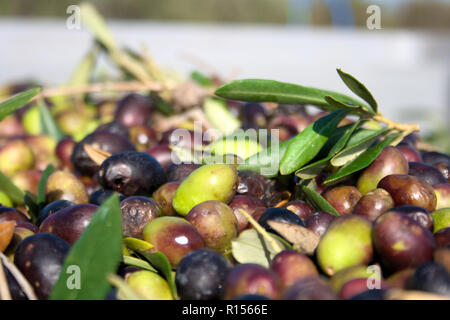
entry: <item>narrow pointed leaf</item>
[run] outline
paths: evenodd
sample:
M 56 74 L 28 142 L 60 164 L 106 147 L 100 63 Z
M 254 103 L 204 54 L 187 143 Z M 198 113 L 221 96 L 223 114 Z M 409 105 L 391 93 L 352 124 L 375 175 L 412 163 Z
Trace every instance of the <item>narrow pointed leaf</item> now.
M 150 265 L 147 261 L 135 257 L 129 256 L 123 256 L 123 263 L 130 266 L 135 266 L 141 268 L 145 270 L 151 271 L 156 273 L 158 271 Z
M 392 141 L 398 137 L 402 133 L 398 133 L 387 137 L 381 142 L 372 147 L 363 153 L 354 160 L 346 165 L 342 167 L 337 171 L 328 177 L 324 182 L 326 184 L 337 180 L 347 176 L 365 168 L 371 164 L 386 146 L 388 146 Z
M 267 267 L 269 267 L 271 261 L 278 252 L 275 248 L 272 247 L 269 241 L 262 236 L 254 229 L 248 229 L 240 233 L 238 237 L 232 241 L 232 254 L 234 259 L 240 263 L 255 263 Z M 274 239 L 280 248 L 287 249 L 289 248 L 280 238 L 272 234 L 270 234 Z
M 161 252 L 157 252 L 151 253 L 144 251 L 138 251 L 141 255 L 149 261 L 151 265 L 162 273 L 167 281 L 174 297 L 177 297 L 177 293 L 174 276 L 172 272 L 172 268 L 170 263 L 167 257 Z
M 51 164 L 49 164 L 45 169 L 43 173 L 39 182 L 38 188 L 37 203 L 39 204 L 43 204 L 45 201 L 45 187 L 48 177 L 57 169 Z
M 110 288 L 110 285 L 107 279 L 107 275 L 111 273 L 115 274 L 122 258 L 122 235 L 121 214 L 119 202 L 117 195 L 113 195 L 103 203 L 95 213 L 87 227 L 70 251 L 61 270 L 59 278 L 54 287 L 50 298 L 53 300 L 101 300 L 105 298 Z M 72 282 L 70 278 L 73 274 L 73 266 L 77 267 L 79 271 L 80 281 L 80 289 L 72 288 L 67 285 Z
M 308 127 L 291 140 L 283 157 L 280 164 L 280 172 L 283 176 L 289 174 L 297 170 L 310 161 L 317 155 L 334 131 L 341 120 L 348 114 L 348 110 L 338 110 L 324 117 L 323 117 L 309 125 Z
M 257 172 L 267 177 L 274 177 L 278 175 L 279 169 L 279 165 L 281 160 L 284 155 L 291 140 L 287 140 L 282 142 L 277 146 L 273 146 L 266 149 L 262 150 L 258 153 L 246 159 L 243 163 L 238 166 L 238 170 L 245 171 L 252 171 Z
M 355 159 L 361 154 L 367 150 L 378 138 L 386 134 L 391 130 L 387 129 L 375 130 L 377 131 L 370 130 L 366 130 L 362 131 L 360 135 L 363 139 L 354 139 L 350 138 L 349 142 L 347 147 L 338 153 L 331 159 L 330 163 L 334 166 L 339 167 L 347 164 Z
M 41 118 L 41 122 L 43 133 L 49 135 L 57 141 L 61 140 L 64 136 L 64 135 L 58 126 L 55 120 L 45 104 L 41 103 L 40 105 L 39 103 L 39 109 Z
M 370 105 L 375 113 L 377 112 L 377 108 L 378 108 L 376 100 L 374 98 L 370 92 L 361 82 L 351 75 L 342 71 L 343 70 L 337 69 L 337 71 L 339 75 L 344 82 L 351 91 L 360 97 Z
M 23 191 L 19 188 L 6 176 L 1 172 L 0 173 L 0 190 L 1 190 L 8 195 L 7 196 L 11 199 L 14 204 L 20 205 L 24 204 L 24 197 L 25 195 Z
M 41 88 L 32 88 L 17 94 L 0 103 L 0 121 L 12 113 L 16 110 L 22 107 L 27 104 L 30 100 L 38 94 Z
M 288 104 L 305 104 L 314 105 L 332 111 L 338 108 L 329 105 L 324 96 L 332 96 L 344 102 L 362 106 L 373 112 L 370 106 L 366 105 L 361 101 L 343 94 L 331 91 L 325 90 L 272 80 L 258 79 L 244 79 L 232 81 L 219 87 L 215 92 L 216 95 L 223 98 L 245 101 L 266 102 L 272 102 Z
M 300 190 L 304 195 L 306 199 L 316 210 L 321 211 L 325 211 L 333 214 L 337 216 L 339 216 L 339 214 L 335 208 L 323 197 L 318 193 L 312 189 L 306 186 L 299 186 Z
M 334 106 L 337 109 L 346 109 L 350 111 L 355 114 L 361 115 L 365 115 L 369 114 L 370 115 L 374 115 L 375 113 L 371 110 L 365 109 L 365 108 L 358 105 L 357 105 L 346 103 L 335 98 L 331 96 L 326 96 L 325 99 L 330 106 Z

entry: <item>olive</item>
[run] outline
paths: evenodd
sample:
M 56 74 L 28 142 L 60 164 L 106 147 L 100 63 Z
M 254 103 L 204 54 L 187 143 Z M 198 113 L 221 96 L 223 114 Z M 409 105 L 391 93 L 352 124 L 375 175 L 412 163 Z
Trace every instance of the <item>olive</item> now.
M 224 253 L 231 249 L 231 241 L 238 236 L 238 223 L 233 211 L 229 206 L 219 201 L 214 200 L 210 200 L 201 203 L 193 207 L 189 212 L 186 218 L 198 231 L 204 240 L 206 247 L 216 250 L 220 253 Z
M 173 163 L 167 167 L 166 171 L 167 181 L 182 181 L 188 176 L 195 170 L 199 168 L 200 166 L 199 164 L 189 163 L 185 163 L 175 164 Z
M 99 189 L 92 193 L 89 198 L 89 203 L 100 206 L 104 202 L 111 196 L 114 194 L 118 195 L 119 201 L 125 200 L 126 196 L 113 190 L 109 189 Z
M 146 96 L 141 95 L 136 93 L 132 93 L 126 95 L 118 101 L 117 106 L 114 117 L 115 121 L 124 125 L 128 127 L 135 125 L 147 125 L 149 122 L 151 113 L 153 109 L 153 102 L 151 98 Z
M 335 216 L 334 215 L 324 211 L 319 211 L 307 217 L 304 222 L 306 228 L 321 236 L 325 233 L 331 223 L 335 218 Z
M 109 157 L 102 163 L 98 172 L 98 182 L 106 189 L 112 189 L 127 196 L 136 195 L 150 195 L 161 185 L 166 181 L 165 173 L 158 162 L 151 156 L 145 153 L 133 151 L 127 151 L 115 154 Z
M 134 145 L 124 136 L 104 131 L 97 131 L 88 135 L 75 145 L 71 157 L 71 161 L 76 170 L 83 175 L 92 176 L 96 173 L 99 167 L 97 164 L 92 161 L 84 149 L 84 145 L 86 144 L 109 153 L 114 154 L 125 151 L 134 151 L 135 149 Z
M 386 147 L 378 156 L 362 173 L 359 177 L 357 182 L 357 186 L 363 195 L 372 190 L 377 188 L 378 183 L 385 177 L 389 175 L 398 174 L 408 174 L 408 170 L 409 166 L 407 161 L 400 151 L 393 147 Z
M 239 232 L 240 232 L 247 228 L 249 222 L 245 216 L 239 210 L 243 210 L 252 216 L 253 216 L 255 212 L 259 209 L 265 211 L 266 207 L 265 203 L 261 200 L 250 196 L 235 195 L 232 199 L 229 205 L 232 208 L 237 220 Z
M 447 183 L 446 179 L 439 170 L 431 165 L 419 162 L 409 162 L 409 170 L 408 174 L 412 176 L 418 177 L 420 179 L 433 186 L 437 184 L 442 184 Z
M 79 204 L 77 205 L 73 205 L 57 211 L 47 217 L 40 225 L 40 232 L 47 232 L 57 236 L 67 241 L 72 246 L 78 239 L 91 221 L 92 217 L 98 208 L 98 206 L 90 204 Z
M 175 215 L 176 213 L 173 207 L 172 203 L 175 193 L 177 189 L 181 183 L 177 181 L 172 181 L 164 184 L 159 187 L 153 194 L 153 198 L 157 203 L 160 207 L 163 215 Z
M 371 221 L 375 221 L 378 216 L 390 209 L 394 206 L 394 202 L 391 196 L 386 190 L 379 188 L 380 189 L 375 189 L 369 192 L 360 199 L 355 206 L 352 213 L 353 214 L 359 215 L 364 217 Z
M 442 264 L 434 262 L 425 262 L 418 266 L 413 275 L 409 280 L 407 286 L 408 289 L 415 290 L 424 291 L 443 295 L 450 296 L 450 274 Z
M 397 174 L 385 176 L 379 183 L 377 187 L 385 189 L 389 193 L 393 199 L 396 206 L 405 205 L 413 205 L 422 207 L 430 211 L 434 210 L 437 202 L 436 195 L 432 187 L 424 181 L 414 176 Z
M 272 207 L 274 208 L 269 208 L 265 210 L 263 214 L 259 217 L 258 222 L 260 225 L 268 231 L 279 234 L 268 225 L 267 221 L 272 220 L 280 222 L 286 222 L 291 223 L 302 226 L 305 226 L 303 221 L 295 214 L 287 209 L 278 207 Z
M 19 269 L 31 285 L 39 299 L 47 299 L 50 295 L 53 287 L 58 279 L 66 256 L 70 249 L 70 245 L 64 240 L 54 235 L 47 233 L 40 233 L 26 238 L 19 243 L 14 256 L 14 263 Z
M 231 268 L 230 262 L 222 255 L 210 249 L 197 249 L 189 253 L 181 260 L 176 269 L 175 278 L 175 282 L 180 299 L 185 300 L 213 300 L 222 298 L 224 283 L 227 276 Z
M 352 213 L 353 209 L 358 202 L 362 196 L 361 192 L 357 188 L 353 186 L 338 186 L 332 188 L 325 192 L 323 196 L 341 215 L 350 214 Z
M 46 205 L 43 209 L 39 211 L 38 217 L 36 223 L 39 226 L 42 222 L 44 220 L 49 216 L 54 213 L 62 209 L 75 205 L 75 203 L 71 201 L 67 200 L 56 200 Z
M 225 292 L 224 299 L 231 300 L 246 294 L 256 294 L 265 296 L 271 299 L 278 299 L 281 294 L 281 284 L 276 274 L 272 271 L 267 269 L 260 265 L 251 263 L 245 263 L 234 266 L 228 274 L 225 281 Z
M 285 300 L 338 300 L 337 295 L 333 291 L 329 284 L 325 280 L 318 276 L 310 276 L 298 280 L 285 291 L 283 298 Z
M 164 216 L 162 217 L 158 217 L 152 220 L 144 227 L 143 234 L 143 239 L 153 245 L 155 249 L 165 254 L 170 262 L 174 269 L 185 256 L 191 251 L 205 247 L 205 242 L 200 234 L 194 226 L 182 218 L 169 216 Z
M 120 202 L 120 207 L 122 215 L 122 221 L 123 235 L 126 237 L 142 238 L 142 233 L 144 228 L 146 224 L 155 218 L 161 215 L 161 209 L 155 201 L 146 197 L 142 196 L 131 196 L 126 198 Z
M 45 185 L 45 194 L 46 202 L 48 203 L 59 200 L 67 200 L 79 204 L 88 202 L 88 195 L 85 187 L 81 181 L 77 177 L 71 173 L 67 171 L 54 171 L 48 178 Z

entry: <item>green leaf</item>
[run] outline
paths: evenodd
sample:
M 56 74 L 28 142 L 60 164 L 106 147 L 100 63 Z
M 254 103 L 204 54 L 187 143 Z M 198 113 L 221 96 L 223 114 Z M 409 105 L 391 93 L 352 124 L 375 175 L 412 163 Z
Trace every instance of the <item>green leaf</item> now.
M 230 111 L 224 101 L 214 98 L 207 98 L 204 103 L 203 108 L 207 119 L 211 124 L 215 128 L 219 130 L 223 134 L 230 134 L 236 130 L 240 128 L 241 124 L 240 120 L 235 117 Z
M 138 267 L 145 270 L 151 271 L 156 273 L 158 271 L 150 265 L 147 261 L 135 257 L 129 256 L 123 256 L 123 263 L 127 265 L 132 266 Z
M 198 71 L 194 70 L 196 71 L 191 72 L 191 76 L 190 74 L 191 79 L 202 86 L 207 87 L 211 87 L 213 83 L 212 82 L 211 78 Z
M 30 216 L 32 223 L 36 223 L 39 214 L 40 208 L 37 201 L 37 197 L 29 191 L 25 191 L 24 202 L 28 210 L 27 210 Z
M 299 169 L 311 160 L 317 155 L 334 131 L 341 120 L 348 114 L 348 110 L 337 110 L 324 117 L 321 118 L 311 124 L 304 130 L 291 140 L 283 157 L 280 164 L 280 172 L 283 176 L 289 174 Z
M 80 6 L 81 12 L 80 16 L 83 23 L 92 33 L 101 44 L 111 51 L 115 51 L 118 47 L 113 35 L 110 31 L 105 22 L 103 18 L 92 4 L 87 2 L 83 2 Z
M 51 164 L 47 165 L 47 166 L 42 174 L 41 178 L 39 182 L 38 189 L 37 202 L 39 205 L 45 203 L 45 187 L 48 177 L 57 169 Z
M 0 189 L 11 199 L 14 204 L 20 205 L 24 204 L 24 197 L 25 195 L 23 191 L 19 188 L 6 176 L 1 172 L 0 173 Z
M 362 121 L 358 119 L 353 125 L 349 125 L 346 129 L 343 134 L 331 148 L 329 152 L 329 155 L 334 155 L 341 151 L 347 144 L 355 131 L 362 123 Z
M 338 109 L 346 109 L 350 111 L 355 114 L 367 116 L 365 115 L 372 115 L 376 114 L 374 113 L 370 110 L 368 110 L 361 106 L 347 103 L 339 100 L 331 96 L 326 96 L 325 99 L 329 104 L 329 105 L 333 106 Z
M 306 199 L 316 210 L 321 211 L 325 211 L 331 213 L 333 213 L 335 216 L 339 216 L 339 214 L 335 208 L 323 197 L 318 193 L 312 189 L 306 186 L 299 185 L 300 190 L 304 195 Z
M 337 69 L 337 71 L 339 75 L 348 88 L 354 93 L 360 97 L 370 105 L 373 109 L 374 113 L 376 113 L 378 108 L 376 100 L 374 98 L 368 89 L 359 81 L 351 75 L 342 71 L 343 70 Z
M 287 140 L 282 142 L 277 145 L 271 146 L 269 148 L 262 150 L 256 154 L 248 158 L 242 163 L 238 166 L 238 170 L 243 171 L 253 171 L 258 173 L 267 177 L 274 177 L 278 175 L 279 169 L 279 165 L 281 160 L 284 155 L 291 140 Z M 279 143 L 275 141 L 274 143 Z
M 93 47 L 88 53 L 79 64 L 68 82 L 68 85 L 75 86 L 89 84 L 90 80 L 97 58 L 99 50 L 98 46 Z
M 153 101 L 154 104 L 158 110 L 160 112 L 164 115 L 166 116 L 170 116 L 174 114 L 174 111 L 171 105 L 165 100 L 156 92 L 155 93 L 154 91 L 150 93 L 150 96 Z
M 240 233 L 237 239 L 232 240 L 232 255 L 235 260 L 240 263 L 254 263 L 259 264 L 265 267 L 269 267 L 271 261 L 277 252 L 266 239 L 259 234 L 255 229 L 247 229 Z M 282 249 L 289 249 L 289 246 L 277 236 L 270 234 Z
M 258 79 L 245 79 L 232 81 L 219 87 L 215 92 L 216 95 L 223 98 L 245 101 L 266 102 L 273 102 L 287 104 L 305 104 L 314 105 L 332 111 L 337 108 L 329 105 L 324 96 L 332 96 L 342 101 L 356 105 L 359 105 L 374 113 L 370 106 L 364 104 L 358 100 L 343 94 L 331 91 L 325 90 L 272 80 Z
M 349 139 L 348 147 L 338 153 L 332 158 L 330 162 L 333 166 L 338 167 L 342 166 L 354 160 L 361 154 L 367 150 L 379 137 L 384 135 L 388 133 L 391 129 L 383 129 L 379 130 L 362 130 L 356 135 L 360 138 L 356 139 L 353 137 Z
M 117 195 L 113 195 L 105 201 L 95 213 L 86 229 L 81 236 L 73 246 L 66 258 L 58 280 L 53 289 L 50 299 L 55 300 L 97 300 L 105 298 L 110 288 L 110 285 L 107 279 L 107 275 L 116 272 L 122 257 L 122 235 L 121 214 L 119 202 Z M 71 266 L 75 266 L 79 268 L 80 284 L 80 289 L 74 288 L 70 289 L 67 284 L 72 282 L 70 278 L 74 272 Z
M 30 100 L 38 94 L 41 88 L 32 88 L 14 95 L 6 100 L 0 103 L 0 121 L 12 113 L 16 110 L 22 107 L 27 104 Z
M 356 172 L 365 168 L 371 164 L 386 146 L 388 146 L 394 139 L 398 137 L 402 133 L 398 133 L 387 137 L 381 142 L 372 147 L 357 157 L 356 159 L 342 167 L 337 171 L 328 177 L 324 182 L 325 184 L 336 181 L 340 179 Z
M 138 251 L 139 255 L 140 254 L 150 262 L 150 264 L 162 273 L 167 281 L 174 297 L 177 297 L 177 293 L 174 276 L 172 272 L 172 268 L 170 263 L 167 257 L 161 252 L 157 252 L 151 253 L 144 251 Z
M 61 140 L 64 136 L 62 132 L 59 128 L 55 120 L 45 104 L 43 103 L 42 102 L 39 106 L 40 113 L 43 133 L 49 135 L 57 141 Z
M 127 248 L 128 248 L 134 251 L 145 251 L 149 250 L 153 248 L 153 245 L 146 241 L 139 239 L 131 237 L 125 237 L 123 241 Z
M 297 171 L 295 174 L 300 178 L 305 179 L 311 179 L 317 176 L 323 169 L 329 165 L 329 161 L 333 158 L 333 156 L 344 148 L 354 131 L 361 125 L 361 121 L 359 120 L 352 124 L 342 127 L 337 128 L 335 132 L 331 138 L 327 142 L 323 148 L 329 150 L 328 156 L 305 166 Z M 329 145 L 329 147 L 326 146 Z

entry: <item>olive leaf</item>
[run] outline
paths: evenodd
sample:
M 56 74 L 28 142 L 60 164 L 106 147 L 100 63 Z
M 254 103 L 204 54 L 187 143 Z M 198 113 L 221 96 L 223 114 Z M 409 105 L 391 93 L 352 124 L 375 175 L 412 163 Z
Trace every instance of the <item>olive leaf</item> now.
M 171 265 L 167 257 L 161 252 L 156 252 L 152 253 L 145 251 L 137 250 L 137 252 L 150 262 L 151 265 L 162 273 L 167 281 L 171 290 L 173 296 L 177 298 L 177 291 Z
M 89 83 L 91 76 L 93 70 L 96 62 L 99 51 L 98 45 L 97 45 L 89 51 L 76 68 L 68 82 L 68 85 L 75 86 L 80 85 L 84 85 Z
M 11 199 L 14 204 L 20 205 L 24 204 L 24 197 L 25 195 L 23 191 L 19 188 L 6 176 L 0 171 L 0 189 Z
M 314 254 L 315 250 L 320 242 L 320 236 L 306 228 L 297 224 L 286 222 L 281 222 L 273 220 L 266 221 L 269 226 L 280 234 L 280 235 L 293 244 L 294 248 L 303 253 L 310 255 Z
M 308 203 L 310 203 L 316 210 L 321 211 L 325 211 L 331 213 L 332 213 L 336 216 L 339 216 L 339 213 L 337 211 L 327 200 L 314 190 L 304 185 L 299 185 L 298 187 L 300 190 L 304 195 Z
M 270 178 L 278 176 L 280 162 L 286 151 L 289 144 L 292 140 L 287 140 L 280 143 L 262 150 L 256 154 L 246 159 L 238 166 L 238 170 L 243 171 L 253 171 Z
M 57 141 L 61 140 L 64 136 L 64 135 L 58 126 L 54 118 L 48 109 L 45 103 L 46 102 L 41 102 L 38 106 L 40 113 L 41 124 L 42 130 L 43 133 L 48 135 L 55 139 Z
M 15 95 L 0 103 L 0 121 L 12 113 L 16 110 L 22 107 L 27 104 L 30 100 L 38 94 L 41 88 L 32 88 L 19 93 Z
M 242 231 L 236 239 L 232 240 L 232 255 L 235 260 L 240 263 L 254 263 L 259 264 L 265 267 L 269 267 L 271 261 L 278 252 L 267 240 L 254 229 L 248 229 L 243 231 Z M 276 235 L 270 234 L 274 239 L 280 248 L 285 249 L 289 249 L 289 246 Z
M 375 114 L 370 110 L 368 110 L 361 106 L 347 103 L 335 98 L 331 96 L 325 96 L 325 99 L 330 106 L 334 106 L 337 109 L 346 109 L 355 114 L 357 114 L 363 116 L 369 116 Z
M 83 2 L 80 6 L 81 12 L 81 17 L 83 24 L 87 27 L 100 43 L 108 49 L 112 51 L 117 50 L 118 46 L 112 34 L 106 24 L 102 16 L 98 12 L 92 4 L 87 2 Z
M 388 146 L 392 141 L 398 137 L 402 133 L 397 133 L 387 137 L 381 142 L 377 144 L 361 154 L 354 160 L 343 166 L 337 171 L 326 178 L 324 184 L 331 183 L 365 168 L 371 164 L 386 146 Z
M 335 155 L 330 161 L 333 166 L 338 167 L 345 165 L 355 159 L 361 154 L 367 150 L 378 138 L 390 132 L 390 129 L 383 129 L 379 130 L 362 130 L 357 133 L 349 139 L 347 147 Z
M 123 240 L 126 247 L 134 251 L 147 251 L 153 248 L 153 245 L 146 241 L 139 239 L 131 237 L 125 237 Z
M 372 95 L 368 89 L 359 81 L 356 78 L 349 74 L 344 72 L 340 69 L 336 69 L 339 75 L 348 88 L 354 93 L 360 97 L 370 105 L 375 113 L 377 113 L 377 107 L 378 109 L 377 103 Z
M 27 207 L 27 211 L 30 217 L 32 223 L 36 223 L 39 213 L 40 209 L 41 209 L 38 203 L 37 196 L 28 191 L 25 191 L 24 202 L 25 206 Z
M 208 121 L 213 127 L 217 129 L 223 134 L 230 134 L 241 127 L 241 121 L 231 113 L 226 104 L 225 101 L 214 98 L 208 98 L 204 100 L 203 109 L 206 117 Z
M 280 172 L 283 176 L 289 174 L 299 169 L 311 160 L 316 156 L 332 134 L 341 120 L 348 114 L 348 110 L 337 110 L 319 119 L 311 124 L 291 140 L 283 157 L 280 163 Z
M 210 77 L 207 76 L 200 72 L 200 71 L 195 70 L 191 72 L 190 77 L 191 79 L 202 86 L 207 87 L 211 87 L 213 83 Z
M 51 294 L 50 299 L 55 300 L 97 300 L 105 298 L 110 288 L 110 285 L 107 279 L 107 275 L 111 273 L 115 273 L 122 259 L 122 231 L 120 206 L 118 197 L 115 194 L 110 197 L 97 209 L 90 222 L 80 237 L 73 246 L 66 258 L 59 277 L 55 285 Z M 74 270 L 78 270 L 80 289 L 73 288 L 67 284 L 72 282 Z
M 56 169 L 52 164 L 48 164 L 43 172 L 39 182 L 38 186 L 37 205 L 41 205 L 45 203 L 45 188 L 48 178 Z
M 338 110 L 335 106 L 331 106 L 325 99 L 325 96 L 332 96 L 342 101 L 363 107 L 372 113 L 375 113 L 369 105 L 365 105 L 363 102 L 343 94 L 327 90 L 325 90 L 272 80 L 258 79 L 245 79 L 232 81 L 219 87 L 215 92 L 216 95 L 223 98 L 244 101 L 267 102 L 273 102 L 285 104 L 307 104 L 317 106 L 330 111 Z
M 151 271 L 156 273 L 157 271 L 155 268 L 150 265 L 147 261 L 131 256 L 123 256 L 123 263 L 126 265 L 138 267 L 145 270 Z
M 349 140 L 354 131 L 361 125 L 362 121 L 358 120 L 353 124 L 346 126 L 344 130 L 338 130 L 345 127 L 337 128 L 335 132 L 332 137 L 328 140 L 324 148 L 329 149 L 328 156 L 307 165 L 296 171 L 296 176 L 303 179 L 311 179 L 317 176 L 322 170 L 328 166 L 330 161 L 334 155 L 343 149 Z M 332 142 L 331 147 L 327 148 L 327 144 L 331 141 Z

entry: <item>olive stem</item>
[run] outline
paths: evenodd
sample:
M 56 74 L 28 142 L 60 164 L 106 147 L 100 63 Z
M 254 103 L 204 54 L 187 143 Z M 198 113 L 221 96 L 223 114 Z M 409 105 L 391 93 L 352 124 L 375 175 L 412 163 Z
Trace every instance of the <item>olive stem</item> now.
M 23 275 L 14 264 L 10 262 L 8 258 L 2 253 L 0 251 L 0 259 L 3 263 L 4 266 L 10 271 L 17 282 L 23 291 L 27 296 L 29 300 L 38 300 L 36 295 L 32 287 Z
M 259 233 L 269 242 L 272 247 L 276 252 L 277 253 L 283 251 L 283 250 L 274 239 L 274 238 L 270 236 L 266 230 L 255 220 L 254 220 L 252 216 L 244 210 L 242 209 L 238 209 L 239 212 L 251 223 L 258 233 Z
M 404 131 L 419 131 L 420 129 L 418 124 L 404 124 L 398 123 L 389 119 L 385 117 L 380 113 L 377 113 L 377 114 L 373 116 L 373 119 L 379 122 L 386 124 L 388 128 L 397 129 L 395 130 Z
M 4 263 L 0 262 L 0 294 L 1 300 L 11 300 L 11 296 L 10 291 L 6 277 L 4 270 L 3 264 Z

